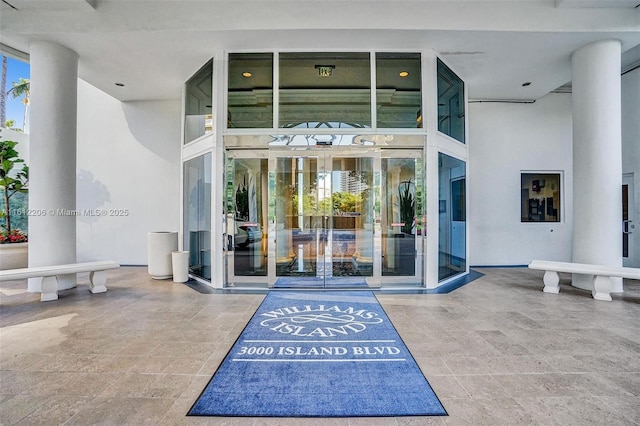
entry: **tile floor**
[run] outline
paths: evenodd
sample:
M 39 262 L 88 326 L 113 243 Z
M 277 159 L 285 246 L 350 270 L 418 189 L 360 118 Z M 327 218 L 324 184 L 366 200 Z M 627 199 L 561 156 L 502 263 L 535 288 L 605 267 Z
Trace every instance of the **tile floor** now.
M 149 279 L 144 267 L 125 267 L 109 273 L 108 293 L 92 295 L 88 292 L 87 277 L 80 275 L 78 288 L 64 291 L 58 301 L 41 303 L 38 294 L 26 293 L 26 281 L 0 282 L 0 424 L 5 425 L 125 425 L 420 425 L 443 424 L 502 425 L 538 424 L 543 425 L 640 425 L 640 281 L 626 281 L 624 296 L 614 296 L 614 302 L 593 301 L 589 293 L 569 287 L 568 276 L 563 277 L 559 296 L 542 293 L 542 272 L 525 269 L 479 269 L 487 275 L 447 295 L 377 294 L 380 301 L 449 413 L 449 417 L 299 419 L 293 418 L 193 418 L 185 415 L 265 295 L 257 294 L 201 294 L 185 285 Z

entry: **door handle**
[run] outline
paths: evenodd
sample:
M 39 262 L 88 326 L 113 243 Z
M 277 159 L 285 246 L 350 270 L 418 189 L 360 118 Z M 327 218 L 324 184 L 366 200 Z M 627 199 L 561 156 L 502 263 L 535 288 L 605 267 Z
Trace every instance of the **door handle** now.
M 623 220 L 623 234 L 624 234 L 628 235 L 634 233 L 628 229 L 633 229 L 634 227 L 635 226 L 631 225 L 632 221 L 630 220 Z

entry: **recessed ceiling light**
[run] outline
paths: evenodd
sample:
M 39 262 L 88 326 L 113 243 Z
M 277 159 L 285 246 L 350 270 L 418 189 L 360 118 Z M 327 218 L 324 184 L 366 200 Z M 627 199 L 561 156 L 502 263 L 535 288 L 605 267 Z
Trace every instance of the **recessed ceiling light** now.
M 124 87 L 125 85 L 123 83 L 117 82 L 114 84 L 119 87 Z
M 526 82 L 521 85 L 524 87 L 526 87 L 531 85 L 533 83 L 529 82 Z
M 252 77 L 252 73 L 247 71 L 245 72 L 243 72 L 242 75 L 243 77 L 248 78 Z
M 401 71 L 399 74 L 400 77 L 404 77 L 403 78 L 408 76 L 409 74 L 409 72 L 407 71 Z

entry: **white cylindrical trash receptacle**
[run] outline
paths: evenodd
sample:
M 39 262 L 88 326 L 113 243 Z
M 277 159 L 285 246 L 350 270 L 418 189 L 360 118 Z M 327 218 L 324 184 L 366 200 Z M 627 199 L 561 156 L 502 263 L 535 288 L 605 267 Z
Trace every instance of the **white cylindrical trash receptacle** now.
M 166 279 L 171 278 L 173 274 L 172 261 L 172 252 L 178 250 L 178 232 L 148 232 L 148 273 L 155 279 Z
M 173 280 L 172 282 L 183 283 L 188 281 L 189 257 L 189 251 L 173 251 L 172 254 Z

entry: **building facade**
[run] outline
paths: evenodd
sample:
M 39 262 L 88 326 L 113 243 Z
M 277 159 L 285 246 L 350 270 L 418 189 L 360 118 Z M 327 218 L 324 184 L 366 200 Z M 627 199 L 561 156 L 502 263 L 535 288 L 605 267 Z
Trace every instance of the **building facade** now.
M 146 232 L 164 230 L 179 231 L 181 247 L 190 252 L 191 276 L 215 287 L 273 287 L 296 281 L 308 287 L 355 286 L 438 289 L 469 272 L 472 265 L 525 265 L 534 258 L 639 266 L 640 154 L 638 130 L 640 25 L 638 9 L 626 1 L 598 8 L 571 1 L 442 5 L 438 2 L 413 2 L 413 12 L 382 1 L 364 12 L 359 1 L 341 4 L 342 14 L 330 18 L 335 3 L 310 11 L 311 2 L 265 5 L 241 13 L 236 9 L 252 2 L 185 2 L 181 11 L 170 2 L 151 9 L 136 1 L 117 12 L 113 2 L 75 2 L 53 11 L 45 6 L 2 11 L 3 44 L 29 54 L 32 68 L 31 207 L 45 209 L 105 209 L 106 216 L 30 217 L 30 264 L 109 258 L 124 264 L 146 264 Z M 93 23 L 96 30 L 61 27 L 43 20 L 46 13 Z M 150 52 L 172 58 L 157 64 Z M 107 22 L 128 12 L 118 27 Z M 230 26 L 225 15 L 245 18 Z M 596 17 L 600 23 L 596 31 L 589 25 Z M 474 15 L 482 5 L 486 19 Z M 137 62 L 128 68 L 121 58 Z M 111 58 L 114 66 L 96 56 Z

